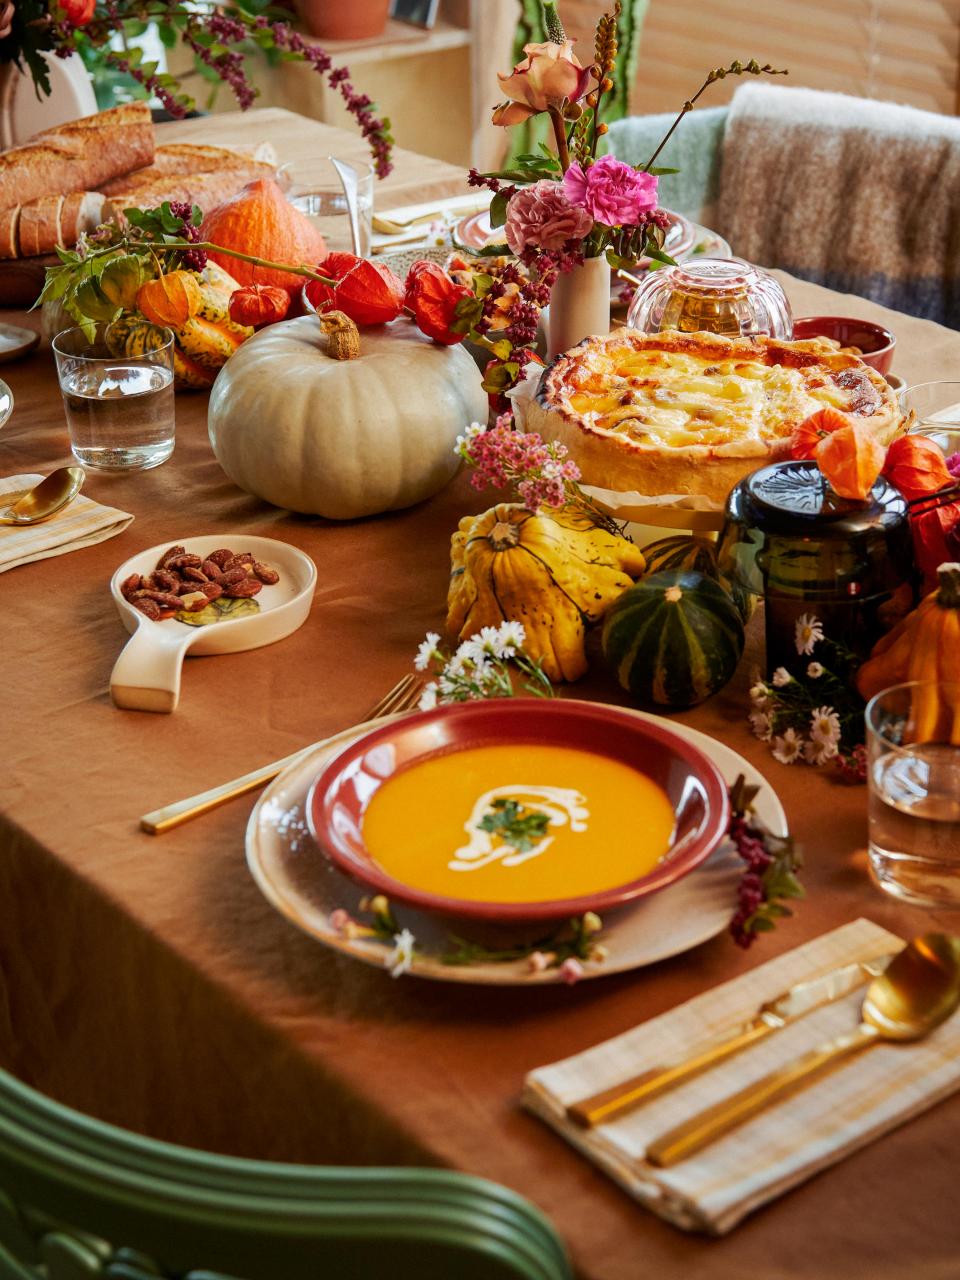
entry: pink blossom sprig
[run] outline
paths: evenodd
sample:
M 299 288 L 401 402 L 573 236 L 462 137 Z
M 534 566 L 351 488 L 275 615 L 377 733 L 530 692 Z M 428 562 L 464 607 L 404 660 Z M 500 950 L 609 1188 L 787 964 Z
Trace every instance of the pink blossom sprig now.
M 773 930 L 777 920 L 793 914 L 780 900 L 804 898 L 805 892 L 796 875 L 802 865 L 802 860 L 790 837 L 776 837 L 764 827 L 752 809 L 759 787 L 747 785 L 744 775 L 740 775 L 730 790 L 732 814 L 729 835 L 746 866 L 738 888 L 738 904 L 730 924 L 730 932 L 738 946 L 751 947 L 758 933 Z
M 470 482 L 475 489 L 514 487 L 523 504 L 535 515 L 542 506 L 557 509 L 578 501 L 580 472 L 576 463 L 569 459 L 567 447 L 556 442 L 545 443 L 538 433 L 523 433 L 513 429 L 509 414 L 498 417 L 494 427 L 486 431 L 480 423 L 471 424 L 463 436 L 458 437 L 455 452 L 474 469 Z

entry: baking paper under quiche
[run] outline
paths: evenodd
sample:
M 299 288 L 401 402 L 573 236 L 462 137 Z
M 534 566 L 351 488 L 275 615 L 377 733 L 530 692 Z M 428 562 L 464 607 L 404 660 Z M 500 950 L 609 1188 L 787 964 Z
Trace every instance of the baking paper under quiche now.
M 588 485 L 649 495 L 704 495 L 720 503 L 743 476 L 784 454 L 792 430 L 813 412 L 829 406 L 846 413 L 886 441 L 901 419 L 896 396 L 883 377 L 856 357 L 836 351 L 816 340 L 788 342 L 766 338 L 725 338 L 711 334 L 670 331 L 652 336 L 624 328 L 607 336 L 588 338 L 547 367 L 526 416 L 527 428 L 566 445 Z

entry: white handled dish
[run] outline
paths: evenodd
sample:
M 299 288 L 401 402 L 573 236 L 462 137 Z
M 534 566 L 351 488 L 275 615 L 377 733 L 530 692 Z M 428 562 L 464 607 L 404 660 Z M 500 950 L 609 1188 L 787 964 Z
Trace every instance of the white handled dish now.
M 239 533 L 219 534 L 173 539 L 132 556 L 113 575 L 110 586 L 118 612 L 131 637 L 113 667 L 110 685 L 113 702 L 119 708 L 165 713 L 173 712 L 178 704 L 183 656 L 204 656 L 248 650 L 270 644 L 289 636 L 301 626 L 309 614 L 317 579 L 316 565 L 304 552 L 281 541 Z M 187 551 L 205 557 L 220 547 L 253 554 L 257 560 L 275 569 L 281 575 L 278 584 L 265 586 L 256 597 L 261 612 L 196 628 L 172 618 L 155 623 L 125 600 L 119 587 L 132 574 L 148 575 L 156 568 L 158 560 L 175 541 L 183 545 Z

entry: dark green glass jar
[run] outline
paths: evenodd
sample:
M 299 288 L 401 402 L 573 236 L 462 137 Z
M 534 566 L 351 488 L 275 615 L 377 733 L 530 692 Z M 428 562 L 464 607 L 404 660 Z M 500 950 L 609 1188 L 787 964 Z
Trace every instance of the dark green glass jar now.
M 877 480 L 869 498 L 862 502 L 839 498 L 830 488 L 814 461 L 793 461 L 769 465 L 746 477 L 729 495 L 719 546 L 720 570 L 749 592 L 764 597 L 766 616 L 766 662 L 769 676 L 778 666 L 795 667 L 798 656 L 795 640 L 797 620 L 804 614 L 819 619 L 825 635 L 865 659 L 878 638 L 914 604 L 914 564 L 906 498 L 882 477 Z

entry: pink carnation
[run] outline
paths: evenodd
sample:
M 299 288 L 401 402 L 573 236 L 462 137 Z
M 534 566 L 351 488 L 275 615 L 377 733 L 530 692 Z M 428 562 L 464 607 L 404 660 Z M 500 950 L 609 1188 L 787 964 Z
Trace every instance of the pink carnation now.
M 578 162 L 572 163 L 563 177 L 563 190 L 570 203 L 583 209 L 596 221 L 610 227 L 636 225 L 657 206 L 657 178 L 645 172 L 639 172 L 629 165 L 609 155 L 598 160 L 585 171 Z
M 584 208 L 576 207 L 569 202 L 560 183 L 548 180 L 543 180 L 520 190 L 509 200 L 505 228 L 506 240 L 512 252 L 518 256 L 528 247 L 554 252 L 562 249 L 569 240 L 581 240 L 592 229 L 593 219 Z

